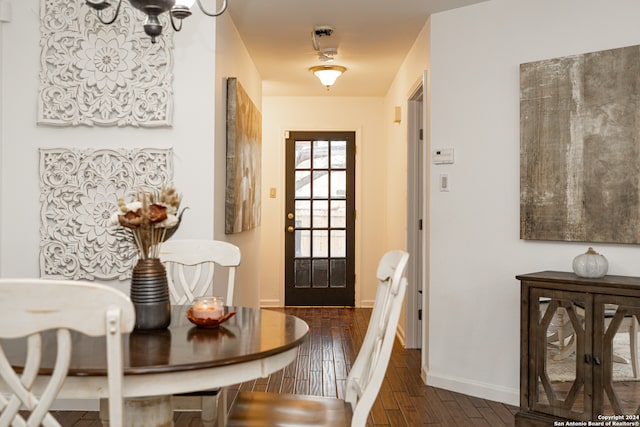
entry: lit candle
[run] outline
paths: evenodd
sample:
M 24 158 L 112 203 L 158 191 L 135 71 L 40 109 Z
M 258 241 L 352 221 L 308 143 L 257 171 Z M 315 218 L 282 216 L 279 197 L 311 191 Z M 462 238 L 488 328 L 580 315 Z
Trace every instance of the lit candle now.
M 200 319 L 211 319 L 216 320 L 223 317 L 224 313 L 223 302 L 221 298 L 215 297 L 204 297 L 202 298 L 197 298 L 194 302 L 192 312 L 194 317 Z

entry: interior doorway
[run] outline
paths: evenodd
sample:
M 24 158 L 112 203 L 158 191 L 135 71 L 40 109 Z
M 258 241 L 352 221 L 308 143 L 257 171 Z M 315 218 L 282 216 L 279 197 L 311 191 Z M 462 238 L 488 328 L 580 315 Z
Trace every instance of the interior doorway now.
M 426 85 L 426 71 L 423 78 L 411 93 L 408 100 L 407 109 L 407 196 L 407 247 L 410 255 L 407 271 L 409 286 L 407 290 L 406 311 L 406 335 L 405 344 L 407 348 L 423 348 L 423 320 L 427 314 L 423 306 L 425 295 L 424 285 L 425 279 L 426 239 L 426 172 L 425 141 L 426 107 L 424 89 Z
M 355 301 L 355 140 L 355 132 L 311 132 L 291 131 L 286 139 L 285 266 L 285 306 L 355 306 Z

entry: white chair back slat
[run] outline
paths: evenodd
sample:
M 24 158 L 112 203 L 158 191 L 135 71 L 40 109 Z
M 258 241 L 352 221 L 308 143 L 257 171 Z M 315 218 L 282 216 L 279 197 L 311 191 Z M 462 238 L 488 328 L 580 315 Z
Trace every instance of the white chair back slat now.
M 345 397 L 345 401 L 350 403 L 353 410 L 352 427 L 364 427 L 369 413 L 379 392 L 390 358 L 399 318 L 406 290 L 407 282 L 403 276 L 409 256 L 406 252 L 397 250 L 388 252 L 383 256 L 378 266 L 377 275 L 379 282 L 373 309 L 367 330 L 361 348 L 348 376 Z
M 186 304 L 181 300 L 184 298 L 186 302 L 186 298 L 182 293 L 182 289 L 174 283 L 173 277 L 177 274 L 174 271 L 176 267 L 168 263 L 165 263 L 165 267 L 167 271 L 167 277 L 168 285 L 170 296 L 171 303 L 176 304 Z
M 2 408 L 2 412 L 0 415 L 0 426 L 6 426 L 10 424 L 22 425 L 26 425 L 25 419 L 18 415 L 18 411 L 23 402 L 27 401 L 27 407 L 33 400 L 27 389 L 31 387 L 34 376 L 26 372 L 26 368 L 22 379 L 16 373 L 11 366 L 3 350 L 0 349 L 0 376 L 13 392 L 7 400 L 3 394 L 0 394 L 3 403 Z M 37 343 L 40 338 L 39 333 L 28 338 L 28 355 L 27 359 L 36 360 L 32 355 L 31 342 Z
M 39 399 L 32 393 L 28 393 L 29 399 L 28 403 L 23 401 L 26 407 L 31 413 L 27 425 L 39 426 L 42 423 L 55 399 L 66 377 L 71 357 L 71 339 L 69 330 L 65 329 L 59 329 L 56 331 L 57 339 L 57 352 L 55 365 L 49 381 L 46 386 Z M 30 387 L 33 382 L 29 382 Z M 23 392 L 27 393 L 26 388 Z
M 179 240 L 175 239 L 163 243 L 160 250 L 160 258 L 167 268 L 168 278 L 172 303 L 177 304 L 188 304 L 196 297 L 216 294 L 224 297 L 226 305 L 233 305 L 234 301 L 236 267 L 240 266 L 241 256 L 239 248 L 228 242 L 212 240 L 190 239 Z M 221 295 L 214 287 L 214 282 L 219 266 L 227 268 L 227 285 L 224 289 L 226 295 Z
M 108 327 L 106 336 L 107 352 L 107 363 L 109 375 L 108 379 L 109 393 L 109 420 L 120 420 L 124 413 L 124 404 L 122 398 L 117 397 L 123 395 L 123 361 L 121 356 L 123 353 L 121 336 L 123 331 L 119 322 L 122 310 L 118 307 L 110 307 L 106 312 L 105 316 Z
M 196 296 L 209 295 L 213 293 L 213 283 L 215 268 L 215 263 L 211 262 L 206 262 L 194 265 L 186 265 L 175 262 L 166 261 L 165 264 L 167 271 L 170 293 L 172 303 L 181 305 L 190 303 Z
M 0 376 L 10 392 L 0 395 L 0 426 L 40 426 L 51 427 L 60 425 L 50 413 L 50 409 L 66 378 L 72 354 L 71 330 L 92 336 L 104 336 L 107 344 L 108 378 L 108 396 L 112 426 L 121 426 L 123 422 L 122 383 L 122 334 L 133 330 L 135 319 L 134 307 L 126 294 L 111 287 L 94 283 L 60 280 L 30 279 L 0 279 L 0 339 L 27 337 L 27 342 L 24 368 L 19 375 L 8 361 L 0 343 Z M 33 386 L 41 365 L 42 355 L 42 332 L 54 330 L 57 350 L 53 369 L 43 390 L 34 390 Z M 29 412 L 26 420 L 18 413 L 22 405 Z

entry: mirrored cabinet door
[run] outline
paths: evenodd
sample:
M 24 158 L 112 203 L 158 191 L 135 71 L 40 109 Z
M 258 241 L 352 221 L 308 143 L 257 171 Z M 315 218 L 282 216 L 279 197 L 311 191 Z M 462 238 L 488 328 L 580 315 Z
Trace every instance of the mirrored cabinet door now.
M 535 288 L 531 290 L 530 323 L 532 331 L 530 343 L 530 357 L 534 358 L 529 381 L 533 410 L 568 419 L 592 420 L 592 409 L 591 405 L 592 373 L 590 362 L 592 343 L 592 319 L 587 313 L 592 313 L 593 298 L 589 294 Z
M 600 391 L 594 395 L 594 408 L 597 413 L 605 415 L 622 415 L 631 416 L 640 412 L 640 369 L 638 365 L 637 342 L 637 335 L 640 328 L 638 322 L 640 315 L 640 298 L 603 295 L 596 295 L 594 306 L 594 373 L 595 389 Z
M 602 416 L 615 416 L 615 422 L 621 421 L 630 425 L 640 425 L 640 362 L 636 347 L 640 328 L 640 277 L 610 275 L 600 278 L 582 278 L 570 272 L 543 271 L 516 276 L 521 282 L 521 339 L 520 410 L 515 416 L 515 427 L 548 427 L 554 425 L 573 425 L 569 421 L 598 423 Z

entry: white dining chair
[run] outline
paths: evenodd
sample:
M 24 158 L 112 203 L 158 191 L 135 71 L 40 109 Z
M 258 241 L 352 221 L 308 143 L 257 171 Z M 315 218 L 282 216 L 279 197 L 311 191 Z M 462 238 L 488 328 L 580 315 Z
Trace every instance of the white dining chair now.
M 160 250 L 160 259 L 164 264 L 167 270 L 170 294 L 172 304 L 190 304 L 196 297 L 212 295 L 214 291 L 219 296 L 224 297 L 226 305 L 233 305 L 234 301 L 235 281 L 236 268 L 240 265 L 241 253 L 238 247 L 230 243 L 223 241 L 200 239 L 173 239 L 162 243 Z M 220 273 L 227 274 L 226 287 L 224 294 L 219 293 L 218 289 L 214 288 L 214 281 L 215 275 Z M 218 267 L 224 267 L 226 273 L 222 272 Z
M 26 337 L 26 354 L 23 370 L 14 370 L 7 358 L 0 340 L 0 376 L 7 390 L 0 394 L 0 426 L 61 426 L 51 413 L 50 409 L 66 378 L 71 357 L 73 344 L 71 331 L 77 331 L 90 336 L 104 336 L 106 341 L 106 354 L 108 370 L 108 401 L 111 426 L 122 427 L 124 419 L 122 389 L 123 363 L 121 334 L 134 330 L 135 312 L 129 297 L 122 292 L 106 285 L 77 281 L 34 279 L 0 279 L 0 339 L 10 339 Z M 45 385 L 39 375 L 42 352 L 42 334 L 45 330 L 55 334 L 57 346 L 54 367 Z
M 215 295 L 224 297 L 225 305 L 234 305 L 235 280 L 236 269 L 241 263 L 241 253 L 238 247 L 230 243 L 223 241 L 200 239 L 172 239 L 163 243 L 160 250 L 160 259 L 166 267 L 170 294 L 172 304 L 190 304 L 195 297 Z M 207 427 L 215 425 L 216 421 L 219 427 L 223 427 L 226 419 L 226 392 L 222 389 L 212 389 L 186 394 L 173 396 L 173 404 L 175 409 L 179 410 L 194 409 L 202 411 L 201 417 L 203 425 Z M 226 287 L 223 294 L 214 284 L 217 278 L 223 278 L 226 274 Z
M 357 357 L 348 375 L 344 400 L 326 397 L 262 392 L 240 392 L 233 404 L 227 420 L 227 427 L 280 427 L 289 426 L 339 427 L 343 426 L 364 427 L 374 402 L 380 390 L 390 358 L 405 294 L 407 283 L 403 276 L 409 256 L 407 252 L 396 250 L 388 252 L 382 257 L 377 270 L 377 276 L 379 283 L 374 305 L 365 336 Z

